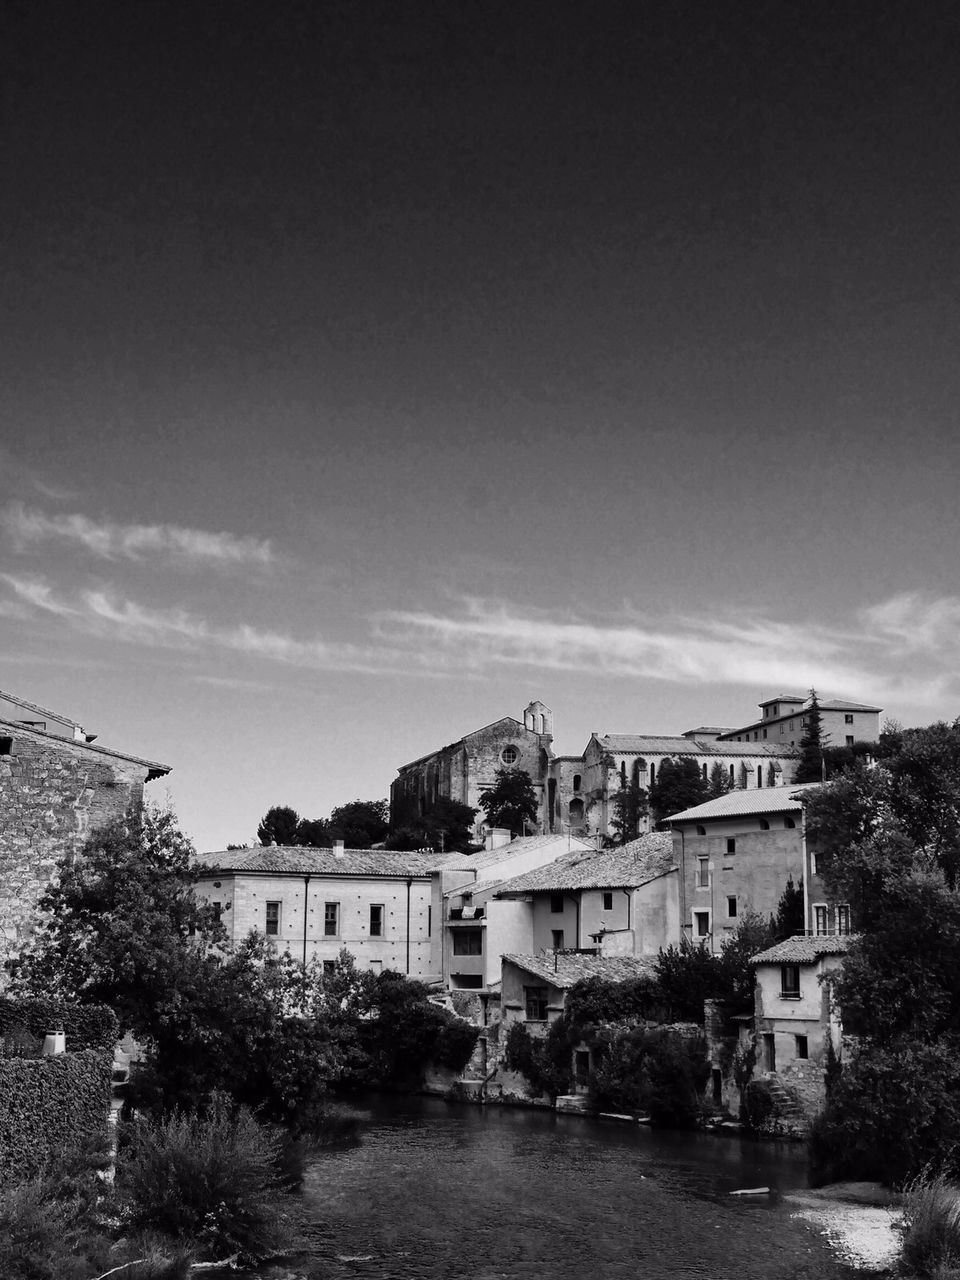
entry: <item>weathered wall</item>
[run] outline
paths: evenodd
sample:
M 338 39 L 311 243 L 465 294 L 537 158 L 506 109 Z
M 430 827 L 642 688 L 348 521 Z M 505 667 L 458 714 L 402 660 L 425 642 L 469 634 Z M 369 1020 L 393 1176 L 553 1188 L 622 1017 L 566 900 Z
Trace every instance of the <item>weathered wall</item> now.
M 656 957 L 661 948 L 679 944 L 681 936 L 681 926 L 679 904 L 679 872 L 672 870 L 639 887 L 634 893 L 633 906 L 633 925 L 636 936 L 636 955 Z
M 308 887 L 303 875 L 210 874 L 198 883 L 196 892 L 203 900 L 221 902 L 222 921 L 233 944 L 243 940 L 253 928 L 265 933 L 266 902 L 281 902 L 279 932 L 271 941 L 300 960 L 304 952 L 304 901 L 306 892 L 306 959 L 336 960 L 342 948 L 350 951 L 360 968 L 380 966 L 416 977 L 438 976 L 431 971 L 430 904 L 430 881 L 425 877 L 411 878 L 409 898 L 410 942 L 407 947 L 407 878 L 311 875 Z M 337 935 L 328 937 L 324 933 L 325 903 L 339 903 Z M 370 906 L 383 905 L 383 935 L 378 937 L 370 935 Z
M 0 986 L 4 981 L 2 962 L 19 952 L 30 936 L 37 901 L 49 883 L 59 860 L 78 851 L 89 833 L 125 811 L 131 803 L 142 800 L 146 766 L 94 750 L 79 742 L 43 736 L 22 730 L 10 730 L 13 740 L 10 754 L 0 756 Z

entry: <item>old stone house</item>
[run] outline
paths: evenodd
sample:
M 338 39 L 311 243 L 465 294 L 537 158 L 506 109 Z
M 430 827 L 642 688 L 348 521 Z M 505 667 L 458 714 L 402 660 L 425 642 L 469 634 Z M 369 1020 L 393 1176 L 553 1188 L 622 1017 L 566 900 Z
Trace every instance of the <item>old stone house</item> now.
M 595 977 L 616 983 L 654 975 L 653 960 L 640 957 L 556 952 L 542 955 L 508 954 L 503 956 L 501 999 L 502 1020 L 506 1025 L 518 1021 L 523 1022 L 532 1034 L 544 1034 L 551 1023 L 562 1016 L 570 988 L 583 979 Z
M 851 932 L 850 907 L 829 898 L 815 850 L 806 843 L 803 819 L 803 797 L 821 784 L 811 783 L 767 790 L 734 791 L 671 816 L 668 820 L 673 833 L 674 851 L 680 874 L 680 912 L 685 935 L 718 951 L 745 912 L 754 912 L 766 917 L 776 912 L 788 881 L 804 885 L 806 932 L 822 936 Z
M 77 853 L 90 832 L 123 813 L 133 803 L 142 801 L 145 783 L 169 774 L 169 766 L 97 745 L 76 721 L 9 694 L 0 692 L 0 983 L 4 982 L 2 962 L 17 956 L 30 937 L 37 903 L 60 861 Z
M 761 716 L 740 728 L 719 730 L 717 738 L 718 743 L 750 742 L 784 748 L 798 747 L 807 723 L 806 713 L 810 704 L 809 696 L 782 694 L 759 703 Z M 856 742 L 878 742 L 880 734 L 879 717 L 883 709 L 856 702 L 830 699 L 822 701 L 818 699 L 821 721 L 821 733 L 824 744 L 833 747 L 851 746 Z
M 552 863 L 501 884 L 494 893 L 494 901 L 513 904 L 522 912 L 527 942 L 525 950 L 536 954 L 591 950 L 607 955 L 656 957 L 660 948 L 680 941 L 678 870 L 669 832 L 653 832 L 615 849 L 600 852 L 590 849 L 572 853 Z
M 431 853 L 344 849 L 341 841 L 329 849 L 269 846 L 206 853 L 196 858 L 200 877 L 195 891 L 199 897 L 216 905 L 231 945 L 236 945 L 255 929 L 298 960 L 306 962 L 315 959 L 332 966 L 344 949 L 350 953 L 359 967 L 376 970 L 390 969 L 424 981 L 440 979 L 432 963 L 433 943 L 441 922 L 432 911 L 433 872 L 444 865 L 445 857 Z

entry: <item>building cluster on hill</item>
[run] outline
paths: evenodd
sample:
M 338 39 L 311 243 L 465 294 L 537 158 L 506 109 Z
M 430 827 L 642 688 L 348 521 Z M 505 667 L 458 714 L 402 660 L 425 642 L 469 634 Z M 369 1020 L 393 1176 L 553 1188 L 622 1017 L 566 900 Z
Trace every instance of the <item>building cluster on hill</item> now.
M 552 714 L 541 702 L 530 702 L 521 720 L 505 717 L 401 768 L 391 793 L 393 815 L 424 813 L 441 797 L 472 805 L 502 770 L 528 772 L 539 797 L 538 831 L 527 835 L 479 828 L 481 851 L 443 853 L 272 846 L 205 852 L 197 857 L 198 894 L 214 905 L 232 945 L 256 930 L 298 959 L 333 966 L 344 950 L 363 968 L 394 970 L 453 992 L 472 992 L 484 1023 L 521 1021 L 537 1033 L 562 1014 L 566 991 L 585 974 L 619 979 L 648 972 L 661 949 L 693 941 L 717 953 L 745 914 L 772 915 L 789 883 L 803 886 L 803 936 L 758 957 L 757 1031 L 769 1072 L 823 1057 L 836 1020 L 820 996 L 817 977 L 843 953 L 852 922 L 846 904 L 830 900 L 805 834 L 802 803 L 809 786 L 792 783 L 806 711 L 802 698 L 783 695 L 761 703 L 761 718 L 739 728 L 701 727 L 676 736 L 592 734 L 581 756 L 554 756 Z M 168 766 L 102 747 L 74 721 L 8 694 L 0 694 L 0 961 L 16 955 L 29 935 L 36 903 L 60 859 L 76 854 L 88 833 L 142 798 L 144 784 L 169 772 Z M 693 760 L 704 779 L 719 765 L 723 794 L 670 815 L 658 832 L 641 820 L 636 837 L 617 848 L 605 848 L 616 792 L 632 782 L 649 789 L 666 761 Z M 877 742 L 880 709 L 852 702 L 821 702 L 824 732 L 834 741 Z

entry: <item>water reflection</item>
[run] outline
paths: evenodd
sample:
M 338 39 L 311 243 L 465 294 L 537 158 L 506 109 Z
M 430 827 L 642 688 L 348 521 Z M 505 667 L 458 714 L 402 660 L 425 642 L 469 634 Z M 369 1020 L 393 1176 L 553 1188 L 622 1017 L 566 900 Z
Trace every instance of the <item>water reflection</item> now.
M 344 1277 L 369 1275 L 390 1280 L 515 1280 L 523 1276 L 583 1280 L 587 1277 L 697 1278 L 701 1280 L 821 1280 L 840 1274 L 817 1235 L 793 1219 L 775 1198 L 758 1202 L 730 1198 L 731 1189 L 767 1185 L 781 1192 L 805 1186 L 805 1157 L 798 1147 L 759 1143 L 727 1135 L 657 1131 L 642 1127 L 512 1108 L 452 1106 L 436 1099 L 375 1099 L 369 1107 L 358 1144 L 321 1154 L 310 1168 L 304 1195 L 320 1227 L 319 1257 L 292 1270 L 288 1267 L 264 1275 Z

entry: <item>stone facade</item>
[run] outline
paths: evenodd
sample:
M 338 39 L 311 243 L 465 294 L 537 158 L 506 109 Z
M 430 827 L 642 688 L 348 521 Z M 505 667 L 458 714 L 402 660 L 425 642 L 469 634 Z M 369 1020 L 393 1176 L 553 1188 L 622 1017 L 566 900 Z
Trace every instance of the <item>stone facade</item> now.
M 4 982 L 2 962 L 17 955 L 31 936 L 37 901 L 51 880 L 59 861 L 78 852 L 89 834 L 143 799 L 144 782 L 169 772 L 168 767 L 94 746 L 82 737 L 66 737 L 4 719 L 0 723 L 0 984 Z

